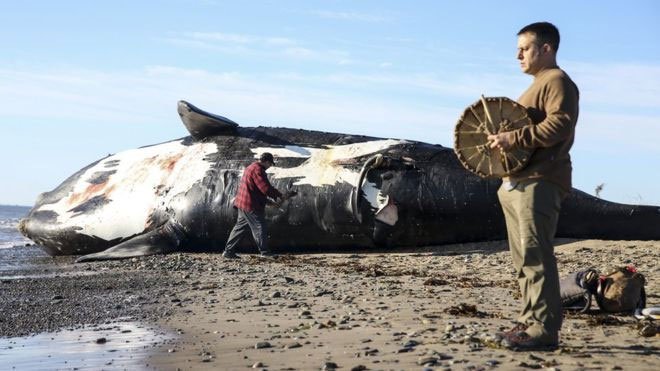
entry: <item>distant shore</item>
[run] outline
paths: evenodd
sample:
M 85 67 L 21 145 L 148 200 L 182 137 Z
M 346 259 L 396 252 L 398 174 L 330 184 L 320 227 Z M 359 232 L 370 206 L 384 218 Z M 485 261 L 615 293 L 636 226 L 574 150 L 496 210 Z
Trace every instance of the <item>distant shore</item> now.
M 168 340 L 150 338 L 149 353 L 134 364 L 163 369 L 224 369 L 228 368 L 311 369 L 413 369 L 425 366 L 441 369 L 517 369 L 542 367 L 560 369 L 590 368 L 636 370 L 660 369 L 660 336 L 646 337 L 639 335 L 639 322 L 630 316 L 568 315 L 563 325 L 561 349 L 553 352 L 516 353 L 497 348 L 490 340 L 496 330 L 507 327 L 518 309 L 517 290 L 505 241 L 442 246 L 415 252 L 356 254 L 306 254 L 284 255 L 273 261 L 264 261 L 246 253 L 240 261 L 224 261 L 219 254 L 176 254 L 73 265 L 73 257 L 47 257 L 34 246 L 0 250 L 0 314 L 0 344 L 7 339 L 43 332 L 120 324 L 108 344 L 96 344 L 94 339 L 79 339 L 101 349 L 111 349 L 125 337 L 127 341 L 139 341 L 120 325 L 126 321 L 158 328 Z M 556 249 L 561 275 L 592 265 L 602 269 L 611 265 L 635 264 L 647 279 L 648 305 L 659 305 L 660 241 L 640 241 L 560 240 Z M 0 349 L 0 360 L 12 367 L 12 348 Z

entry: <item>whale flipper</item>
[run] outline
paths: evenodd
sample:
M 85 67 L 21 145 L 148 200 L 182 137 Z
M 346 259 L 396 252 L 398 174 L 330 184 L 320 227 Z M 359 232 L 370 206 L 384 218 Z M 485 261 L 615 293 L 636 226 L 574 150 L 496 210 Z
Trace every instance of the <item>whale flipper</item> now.
M 186 128 L 195 140 L 201 140 L 209 136 L 220 135 L 231 135 L 236 133 L 236 129 L 239 125 L 231 120 L 222 116 L 210 113 L 200 109 L 193 105 L 185 101 L 181 100 L 178 104 L 177 110 L 180 117 Z
M 182 226 L 175 222 L 169 221 L 159 227 L 146 233 L 139 235 L 103 251 L 82 256 L 76 259 L 76 263 L 94 261 L 120 259 L 158 254 L 164 254 L 176 251 L 182 244 L 184 237 Z

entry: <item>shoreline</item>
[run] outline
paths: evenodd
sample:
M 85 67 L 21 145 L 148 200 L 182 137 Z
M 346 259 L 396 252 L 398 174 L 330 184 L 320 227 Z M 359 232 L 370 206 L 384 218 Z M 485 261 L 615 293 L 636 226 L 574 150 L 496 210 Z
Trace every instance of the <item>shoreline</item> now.
M 519 369 L 534 367 L 566 369 L 587 368 L 644 370 L 660 368 L 660 336 L 641 337 L 633 316 L 567 314 L 562 329 L 560 349 L 553 352 L 512 352 L 491 346 L 488 337 L 501 328 L 508 328 L 518 309 L 517 289 L 505 241 L 431 247 L 413 251 L 283 255 L 270 262 L 245 253 L 239 261 L 225 261 L 219 254 L 179 253 L 115 261 L 73 264 L 74 257 L 49 257 L 34 252 L 35 247 L 0 255 L 5 263 L 11 254 L 28 265 L 5 265 L 0 269 L 1 313 L 12 313 L 12 320 L 0 320 L 0 344 L 13 336 L 118 323 L 120 319 L 158 328 L 174 337 L 150 342 L 150 353 L 140 361 L 143 367 L 160 369 L 225 368 L 309 369 L 332 368 L 333 363 L 344 369 L 404 369 L 428 367 L 442 369 Z M 556 240 L 556 250 L 561 276 L 592 265 L 603 271 L 607 266 L 634 264 L 647 280 L 648 306 L 659 306 L 660 241 Z M 11 365 L 11 351 L 3 353 Z

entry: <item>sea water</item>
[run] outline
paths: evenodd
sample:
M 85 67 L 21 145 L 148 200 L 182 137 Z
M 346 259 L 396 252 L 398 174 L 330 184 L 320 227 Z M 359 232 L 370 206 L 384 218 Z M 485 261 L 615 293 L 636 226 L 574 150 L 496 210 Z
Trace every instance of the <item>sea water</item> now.
M 133 322 L 118 322 L 110 325 L 96 325 L 73 329 L 62 329 L 56 332 L 36 334 L 30 336 L 9 338 L 0 337 L 0 369 L 5 370 L 82 370 L 122 369 L 135 370 L 150 369 L 148 358 L 152 350 L 161 344 L 169 342 L 174 338 L 172 334 L 157 328 Z
M 153 348 L 174 338 L 171 334 L 158 328 L 124 319 L 118 319 L 116 323 L 101 325 L 90 325 L 21 337 L 5 337 L 0 333 L 0 370 L 23 370 L 88 369 L 92 370 L 109 369 L 129 369 L 133 370 L 148 369 L 148 357 Z M 20 220 L 28 214 L 30 207 L 20 206 L 0 205 L 0 283 L 23 279 L 47 279 L 55 274 L 60 277 L 70 275 L 77 277 L 81 275 L 97 273 L 92 271 L 71 272 L 71 264 L 47 264 L 51 258 L 30 240 L 21 235 L 17 228 Z M 44 263 L 49 268 L 44 272 Z
M 31 207 L 22 206 L 0 205 L 0 249 L 13 247 L 24 246 L 31 243 L 31 241 L 20 234 L 17 228 L 21 218 L 25 217 L 29 211 Z

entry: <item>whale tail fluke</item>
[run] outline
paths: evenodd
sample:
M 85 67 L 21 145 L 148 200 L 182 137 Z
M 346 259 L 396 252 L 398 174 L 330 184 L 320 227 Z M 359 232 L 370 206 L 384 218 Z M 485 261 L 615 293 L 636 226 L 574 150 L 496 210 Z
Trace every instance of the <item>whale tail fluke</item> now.
M 124 259 L 134 257 L 169 253 L 178 250 L 184 239 L 184 234 L 183 229 L 176 221 L 169 221 L 161 226 L 149 232 L 139 235 L 112 247 L 100 252 L 82 256 L 77 259 L 75 263 L 105 260 L 111 260 Z
M 660 239 L 660 206 L 644 205 L 630 205 L 611 202 L 595 197 L 575 189 L 562 206 L 562 213 L 560 217 L 557 234 L 558 237 L 579 238 L 592 238 L 612 240 L 655 240 Z

